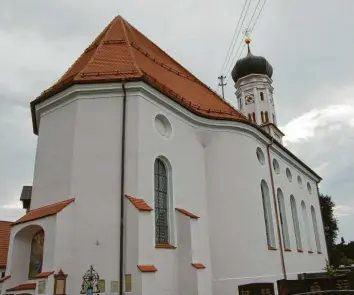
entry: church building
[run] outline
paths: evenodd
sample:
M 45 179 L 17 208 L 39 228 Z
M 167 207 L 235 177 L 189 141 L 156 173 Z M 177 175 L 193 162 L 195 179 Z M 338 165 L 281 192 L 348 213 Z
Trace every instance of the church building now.
M 272 80 L 273 68 L 264 57 L 252 55 L 249 42 L 247 56 L 237 61 L 231 74 L 235 84 L 238 105 L 236 109 L 126 21 L 118 15 L 101 33 L 57 82 L 31 102 L 33 130 L 38 137 L 33 182 L 20 197 L 28 213 L 11 225 L 5 275 L 0 281 L 0 294 L 74 295 L 78 294 L 187 295 L 238 295 L 238 286 L 256 282 L 274 283 L 282 279 L 298 279 L 298 274 L 321 271 L 325 265 L 327 252 L 319 202 L 318 187 L 321 178 L 282 144 L 284 135 L 278 127 L 273 94 Z

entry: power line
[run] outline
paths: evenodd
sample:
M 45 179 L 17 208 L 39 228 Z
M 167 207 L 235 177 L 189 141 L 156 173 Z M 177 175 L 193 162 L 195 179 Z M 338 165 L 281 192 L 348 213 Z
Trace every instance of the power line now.
M 225 66 L 226 67 L 231 55 L 230 54 L 230 50 L 234 48 L 233 45 L 235 41 L 235 37 L 237 32 L 238 32 L 236 39 L 237 41 L 238 36 L 240 31 L 239 26 L 243 14 L 248 0 L 245 0 L 241 13 L 239 17 L 237 25 L 234 31 L 234 33 L 229 46 L 225 59 L 220 71 L 220 76 L 223 72 Z M 247 12 L 246 10 L 246 15 L 247 13 L 251 2 L 249 2 Z
M 228 69 L 229 72 L 231 67 L 235 62 L 236 60 L 240 59 L 241 56 L 243 51 L 246 46 L 246 44 L 244 44 L 239 55 L 237 57 L 237 54 L 242 44 L 243 40 L 241 40 L 241 41 L 239 44 L 238 51 L 237 49 L 236 54 L 231 65 Z M 261 13 L 263 10 L 265 4 L 267 0 L 264 0 L 264 1 L 253 25 L 251 29 L 251 31 L 253 31 L 256 25 Z M 259 5 L 260 1 L 261 0 L 259 0 L 256 7 L 251 19 L 248 25 L 248 28 L 251 23 L 257 9 Z M 228 78 L 226 82 L 227 83 L 229 78 Z
M 234 57 L 231 63 L 227 69 L 227 73 L 228 72 L 230 71 L 232 66 L 234 65 L 238 55 L 240 49 L 243 43 L 243 38 L 242 38 L 239 43 L 239 45 L 237 49 Z M 258 0 L 257 4 L 254 10 L 250 20 L 248 23 L 247 28 L 246 30 L 249 31 L 248 27 L 249 28 L 252 21 L 259 5 L 261 0 Z M 241 51 L 241 53 L 244 48 L 244 46 Z

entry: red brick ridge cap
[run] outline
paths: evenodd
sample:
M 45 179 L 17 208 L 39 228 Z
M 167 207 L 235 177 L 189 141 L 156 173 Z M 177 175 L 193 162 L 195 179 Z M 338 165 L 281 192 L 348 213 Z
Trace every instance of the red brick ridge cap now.
M 21 284 L 17 286 L 7 289 L 5 290 L 8 291 L 13 291 L 30 290 L 35 290 L 36 288 L 36 283 L 24 283 L 26 284 Z
M 142 272 L 156 272 L 157 270 L 157 268 L 153 265 L 137 265 L 138 269 Z
M 2 283 L 11 277 L 11 275 L 7 275 L 9 276 L 4 276 L 4 277 L 0 279 L 0 283 Z
M 46 217 L 50 216 L 55 215 L 61 211 L 66 207 L 75 201 L 75 198 L 70 198 L 72 199 L 69 199 L 51 204 L 46 205 L 42 207 L 41 207 L 31 210 L 23 216 L 16 221 L 11 224 L 11 226 L 13 226 L 31 221 L 40 219 Z M 30 214 L 31 214 L 40 210 L 41 210 L 52 207 L 57 205 L 61 205 L 62 204 L 64 205 L 63 208 L 59 209 L 58 211 L 49 213 L 42 216 L 39 216 L 32 219 L 26 220 L 21 220 L 24 218 Z
M 53 271 L 49 272 L 42 272 L 36 275 L 36 278 L 46 278 L 53 274 L 55 272 Z
M 192 266 L 197 269 L 205 269 L 206 268 L 204 264 L 200 263 L 191 263 Z
M 180 212 L 180 213 L 185 215 L 193 219 L 199 219 L 200 217 L 184 209 L 180 208 L 175 208 L 176 211 Z
M 148 205 L 144 199 L 140 198 L 133 197 L 129 195 L 125 195 L 128 200 L 140 211 L 152 211 L 153 209 Z

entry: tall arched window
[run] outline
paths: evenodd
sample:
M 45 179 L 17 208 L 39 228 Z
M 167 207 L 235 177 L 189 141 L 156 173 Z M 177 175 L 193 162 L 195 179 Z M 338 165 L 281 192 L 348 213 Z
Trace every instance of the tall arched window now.
M 264 113 L 265 112 L 261 111 L 261 120 L 263 124 L 264 122 Z
M 294 229 L 295 236 L 297 248 L 298 250 L 302 250 L 302 242 L 301 238 L 299 222 L 298 218 L 298 214 L 297 210 L 296 203 L 295 199 L 293 195 L 291 195 L 290 198 L 291 209 L 292 213 L 292 217 Z
M 155 185 L 155 197 L 154 201 L 155 217 L 155 234 L 156 244 L 169 244 L 169 206 L 168 183 L 168 175 L 167 168 L 164 162 L 160 159 L 156 159 L 154 167 Z
M 311 238 L 309 230 L 308 216 L 307 215 L 305 202 L 303 200 L 301 203 L 303 219 L 304 223 L 305 231 L 307 239 L 307 244 L 309 251 L 312 251 L 312 247 Z
M 290 249 L 290 242 L 288 228 L 286 213 L 285 206 L 284 197 L 282 191 L 278 187 L 277 194 L 279 210 L 279 214 L 281 225 L 283 240 L 283 244 L 285 249 Z
M 35 279 L 36 275 L 40 273 L 41 273 L 42 269 L 43 259 L 44 239 L 44 232 L 45 231 L 41 230 L 36 233 L 32 239 L 31 246 L 30 258 L 29 271 L 29 279 Z
M 312 220 L 314 232 L 316 244 L 317 252 L 321 252 L 321 247 L 319 233 L 317 223 L 316 213 L 314 208 L 315 207 L 311 206 L 311 210 Z
M 252 114 L 253 122 L 256 123 L 256 117 L 254 111 Z
M 271 204 L 269 192 L 269 188 L 267 184 L 263 179 L 261 182 L 261 190 L 263 206 L 264 214 L 264 218 L 265 222 L 266 230 L 267 243 L 269 247 L 275 247 L 275 241 L 274 228 L 273 221 Z

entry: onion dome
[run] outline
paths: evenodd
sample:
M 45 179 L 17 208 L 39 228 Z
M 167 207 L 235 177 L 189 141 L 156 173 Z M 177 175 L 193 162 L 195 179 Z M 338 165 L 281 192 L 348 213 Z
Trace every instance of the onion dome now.
M 249 45 L 251 41 L 249 37 L 244 40 L 248 47 L 248 52 L 247 56 L 243 58 L 238 60 L 232 71 L 231 75 L 235 83 L 241 78 L 251 74 L 260 74 L 267 75 L 271 79 L 273 72 L 273 68 L 265 58 L 261 56 L 256 56 L 251 53 Z

